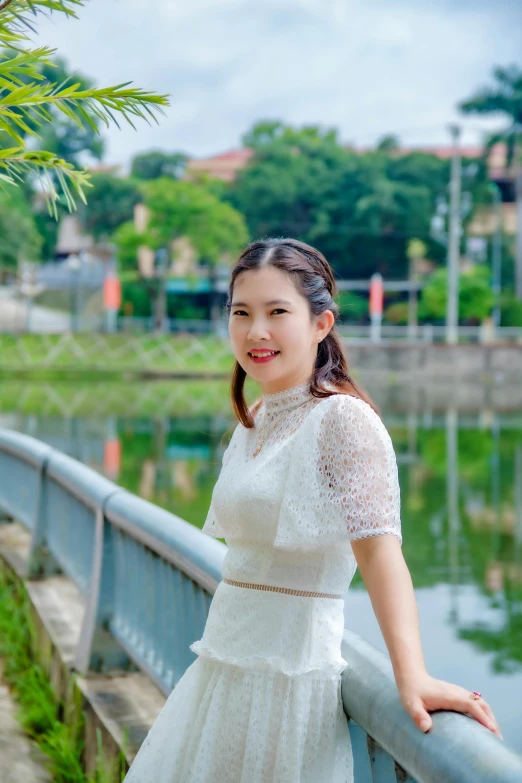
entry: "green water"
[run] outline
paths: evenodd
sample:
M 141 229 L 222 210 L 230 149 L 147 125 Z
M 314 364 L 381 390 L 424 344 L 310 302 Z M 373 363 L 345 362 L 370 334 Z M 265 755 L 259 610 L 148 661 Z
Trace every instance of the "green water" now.
M 434 675 L 482 692 L 494 709 L 507 743 L 522 753 L 522 405 L 496 407 L 494 394 L 473 395 L 474 402 L 450 387 L 434 407 L 427 393 L 417 394 L 412 402 L 411 389 L 396 387 L 389 393 L 368 382 L 369 391 L 377 397 L 397 453 L 401 486 L 404 554 L 412 575 L 418 601 L 425 654 L 429 671 Z M 227 384 L 217 382 L 64 385 L 4 382 L 0 391 L 0 424 L 35 436 L 109 476 L 120 485 L 199 526 L 203 523 L 225 445 L 234 424 L 229 408 Z M 384 650 L 384 644 L 361 580 L 356 576 L 346 600 L 346 625 Z

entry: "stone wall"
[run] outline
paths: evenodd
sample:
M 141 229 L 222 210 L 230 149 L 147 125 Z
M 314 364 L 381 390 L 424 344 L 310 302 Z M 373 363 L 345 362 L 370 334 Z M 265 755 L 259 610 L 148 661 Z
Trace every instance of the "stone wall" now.
M 499 382 L 522 383 L 522 344 L 480 344 L 466 343 L 455 345 L 447 345 L 443 343 L 412 344 L 400 343 L 373 344 L 347 340 L 344 343 L 352 371 L 380 373 L 387 375 L 408 375 L 424 380 L 441 378 L 472 381 L 476 383 Z

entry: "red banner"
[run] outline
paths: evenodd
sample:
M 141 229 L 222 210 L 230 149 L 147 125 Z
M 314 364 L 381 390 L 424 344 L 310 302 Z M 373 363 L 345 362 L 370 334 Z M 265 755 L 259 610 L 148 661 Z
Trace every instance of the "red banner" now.
M 119 278 L 113 275 L 109 275 L 105 277 L 103 287 L 103 296 L 104 308 L 107 310 L 119 310 L 121 303 L 121 284 Z
M 384 289 L 382 276 L 376 272 L 371 278 L 370 283 L 370 292 L 369 305 L 370 315 L 382 315 L 383 309 Z

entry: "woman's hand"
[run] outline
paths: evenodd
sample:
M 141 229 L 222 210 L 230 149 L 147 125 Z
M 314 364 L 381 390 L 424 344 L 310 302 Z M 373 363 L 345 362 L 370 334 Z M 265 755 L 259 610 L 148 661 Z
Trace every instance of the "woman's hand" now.
M 435 679 L 426 673 L 397 684 L 402 704 L 420 730 L 426 733 L 432 726 L 432 720 L 429 711 L 440 710 L 450 710 L 469 714 L 502 739 L 502 737 L 493 713 L 488 703 L 482 698 L 475 700 L 470 699 L 470 692 L 462 687 L 441 680 Z

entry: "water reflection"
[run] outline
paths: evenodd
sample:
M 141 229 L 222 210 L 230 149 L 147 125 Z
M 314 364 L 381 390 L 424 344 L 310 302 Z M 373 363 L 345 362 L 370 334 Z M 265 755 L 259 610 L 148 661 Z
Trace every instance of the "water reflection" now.
M 488 407 L 463 411 L 450 406 L 435 413 L 428 408 L 407 409 L 406 393 L 391 395 L 392 403 L 382 405 L 383 416 L 396 448 L 401 486 L 405 557 L 411 572 L 419 604 L 424 645 L 429 668 L 434 674 L 483 691 L 497 713 L 506 740 L 522 753 L 520 730 L 522 695 L 522 408 L 495 410 L 488 399 Z M 200 526 L 204 520 L 225 447 L 234 424 L 228 409 L 227 384 L 196 384 L 159 389 L 142 385 L 140 390 L 125 386 L 118 390 L 103 388 L 103 401 L 94 394 L 49 387 L 40 397 L 43 403 L 39 411 L 37 398 L 27 394 L 24 405 L 19 394 L 0 395 L 0 425 L 26 432 L 81 460 L 126 488 Z M 346 624 L 384 648 L 367 596 L 357 576 L 346 602 Z M 53 394 L 61 403 L 53 409 Z

